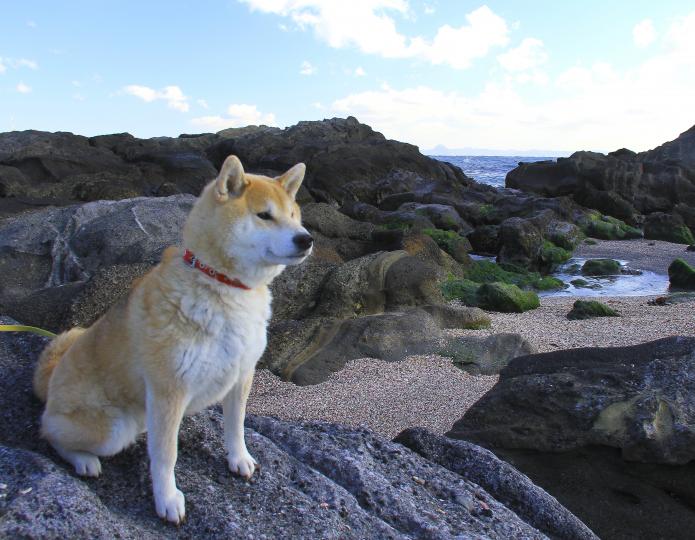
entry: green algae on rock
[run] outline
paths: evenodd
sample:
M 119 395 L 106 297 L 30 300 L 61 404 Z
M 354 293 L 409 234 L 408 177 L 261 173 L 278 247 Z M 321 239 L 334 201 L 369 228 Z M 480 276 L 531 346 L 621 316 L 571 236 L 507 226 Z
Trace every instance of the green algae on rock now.
M 567 318 L 571 320 L 580 320 L 598 317 L 616 317 L 620 316 L 618 312 L 612 308 L 600 302 L 591 300 L 589 301 L 577 300 L 574 304 L 572 310 L 567 314 Z

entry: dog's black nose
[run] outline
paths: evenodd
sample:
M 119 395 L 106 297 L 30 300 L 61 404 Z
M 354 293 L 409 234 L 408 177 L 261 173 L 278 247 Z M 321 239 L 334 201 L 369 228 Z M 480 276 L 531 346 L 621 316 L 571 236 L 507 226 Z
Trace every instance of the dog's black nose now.
M 296 246 L 302 250 L 308 250 L 313 245 L 314 239 L 310 234 L 302 233 L 303 234 L 298 234 L 293 237 L 293 241 Z

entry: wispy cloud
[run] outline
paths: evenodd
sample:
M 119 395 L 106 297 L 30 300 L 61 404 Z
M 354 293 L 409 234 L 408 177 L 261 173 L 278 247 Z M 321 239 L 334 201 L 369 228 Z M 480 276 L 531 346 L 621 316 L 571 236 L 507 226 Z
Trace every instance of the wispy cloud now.
M 361 66 L 358 66 L 354 71 L 354 76 L 358 77 L 362 77 L 366 76 L 367 73 L 366 72 Z
M 32 88 L 28 85 L 24 84 L 23 82 L 19 82 L 16 86 L 16 91 L 22 94 L 26 94 L 32 92 Z
M 300 67 L 300 72 L 298 72 L 302 75 L 309 76 L 313 75 L 317 72 L 317 68 L 314 66 L 308 61 L 303 61 Z
M 227 109 L 227 116 L 204 116 L 191 119 L 192 124 L 201 128 L 216 131 L 232 127 L 243 127 L 249 125 L 275 125 L 275 115 L 271 113 L 263 113 L 259 111 L 256 105 L 244 104 L 231 104 Z
M 188 102 L 188 98 L 179 87 L 174 85 L 165 87 L 161 90 L 157 90 L 150 87 L 139 85 L 128 85 L 122 89 L 127 94 L 134 96 L 146 102 L 162 101 L 166 102 L 167 106 L 173 109 L 183 112 L 187 112 L 190 107 Z
M 6 72 L 8 68 L 11 69 L 17 69 L 26 68 L 34 70 L 38 69 L 38 64 L 36 61 L 24 58 L 5 58 L 0 56 L 0 73 Z

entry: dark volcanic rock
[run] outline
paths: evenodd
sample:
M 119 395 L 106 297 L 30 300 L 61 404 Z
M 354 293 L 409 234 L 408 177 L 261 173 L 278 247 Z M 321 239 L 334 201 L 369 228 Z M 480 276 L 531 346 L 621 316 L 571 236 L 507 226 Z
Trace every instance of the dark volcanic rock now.
M 386 139 L 381 135 L 352 117 L 345 119 L 336 118 L 319 122 L 301 122 L 284 130 L 270 128 L 258 130 L 224 139 L 208 148 L 207 154 L 215 165 L 219 166 L 227 155 L 235 153 L 249 170 L 261 170 L 284 171 L 299 161 L 307 164 L 306 186 L 318 200 L 341 203 L 355 200 L 375 204 L 388 195 L 406 192 L 460 194 L 471 181 L 458 168 L 422 155 L 415 146 Z
M 88 138 L 64 132 L 53 133 L 36 131 L 0 133 L 0 212 L 12 213 L 38 205 L 61 205 L 104 198 L 117 199 L 138 196 L 166 196 L 178 193 L 198 194 L 204 185 L 214 177 L 224 158 L 233 153 L 239 157 L 247 170 L 275 175 L 302 161 L 309 167 L 305 187 L 319 200 L 329 202 L 360 201 L 377 203 L 386 196 L 408 191 L 426 194 L 437 192 L 445 196 L 458 197 L 472 182 L 456 167 L 422 155 L 415 146 L 390 140 L 351 117 L 299 123 L 286 129 L 261 127 L 227 130 L 218 134 L 138 139 L 127 133 Z
M 691 231 L 679 214 L 666 214 L 661 212 L 657 212 L 647 216 L 644 226 L 644 236 L 648 239 L 661 240 L 676 243 L 691 245 L 695 240 Z
M 631 221 L 633 210 L 645 214 L 656 212 L 671 212 L 678 203 L 695 206 L 695 169 L 690 162 L 667 160 L 655 160 L 657 154 L 640 155 L 637 160 L 628 160 L 591 152 L 577 152 L 568 158 L 559 158 L 557 162 L 523 163 L 507 174 L 506 186 L 552 197 L 564 195 L 570 195 L 579 203 L 624 220 Z
M 78 478 L 37 434 L 41 405 L 31 394 L 32 367 L 46 339 L 26 334 L 0 334 L 0 414 L 4 423 L 0 436 L 0 538 L 122 538 L 126 539 L 183 538 L 357 538 L 361 539 L 402 538 L 547 538 L 538 528 L 546 528 L 542 507 L 534 515 L 520 509 L 521 519 L 512 509 L 514 502 L 501 503 L 490 492 L 460 474 L 371 432 L 322 423 L 291 423 L 263 417 L 247 417 L 246 439 L 250 449 L 263 467 L 250 483 L 231 475 L 227 467 L 222 440 L 222 414 L 214 407 L 184 420 L 179 436 L 177 482 L 187 497 L 187 522 L 177 529 L 158 520 L 153 508 L 144 436 L 126 451 L 103 461 L 104 471 L 99 479 Z M 570 522 L 569 514 L 507 466 L 499 482 L 514 478 L 524 494 L 533 493 L 536 500 L 556 510 L 555 523 Z M 481 464 L 490 461 L 484 450 L 471 449 L 481 455 Z M 508 501 L 510 495 L 501 490 L 499 498 Z M 490 484 L 496 483 L 488 464 Z
M 545 451 L 566 451 L 590 445 L 602 445 L 621 449 L 624 458 L 635 461 L 672 464 L 683 464 L 695 459 L 695 338 L 675 337 L 628 347 L 574 349 L 516 358 L 500 372 L 500 382 L 467 412 L 453 427 L 449 436 L 483 442 L 496 447 L 534 449 Z

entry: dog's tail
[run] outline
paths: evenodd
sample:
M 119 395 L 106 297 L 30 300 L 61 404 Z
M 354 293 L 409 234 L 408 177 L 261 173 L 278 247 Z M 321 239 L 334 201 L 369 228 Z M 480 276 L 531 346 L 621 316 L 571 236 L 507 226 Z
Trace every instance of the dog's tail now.
M 53 371 L 63 356 L 75 341 L 85 330 L 84 328 L 76 327 L 55 337 L 46 347 L 41 354 L 35 369 L 33 380 L 33 386 L 35 395 L 41 400 L 45 402 L 47 398 L 49 382 Z

